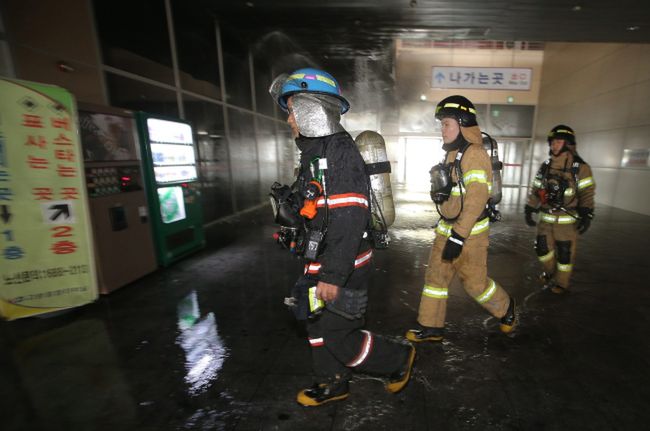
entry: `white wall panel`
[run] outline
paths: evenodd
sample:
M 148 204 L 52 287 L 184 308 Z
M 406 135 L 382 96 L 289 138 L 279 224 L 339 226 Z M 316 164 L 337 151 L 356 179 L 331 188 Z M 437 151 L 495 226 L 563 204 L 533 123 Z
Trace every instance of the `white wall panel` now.
M 597 184 L 596 201 L 601 204 L 610 205 L 650 215 L 650 169 L 621 168 L 620 163 L 624 149 L 650 148 L 650 44 L 604 44 L 550 43 L 546 45 L 539 98 L 537 124 L 535 134 L 537 145 L 542 145 L 549 130 L 557 124 L 567 124 L 576 130 L 579 152 L 593 166 Z

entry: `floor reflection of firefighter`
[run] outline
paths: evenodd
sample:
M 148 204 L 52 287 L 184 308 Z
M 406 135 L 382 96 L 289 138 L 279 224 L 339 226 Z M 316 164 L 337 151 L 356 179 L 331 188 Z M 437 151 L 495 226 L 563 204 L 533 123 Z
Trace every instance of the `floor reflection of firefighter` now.
M 539 212 L 539 221 L 535 249 L 543 268 L 540 278 L 544 284 L 550 287 L 552 292 L 560 294 L 568 290 L 576 254 L 577 233 L 584 234 L 589 227 L 594 215 L 595 184 L 590 167 L 576 152 L 575 132 L 568 126 L 558 125 L 551 130 L 548 136 L 550 158 L 542 164 L 534 180 L 525 210 L 525 220 L 530 227 L 537 224 L 532 215 Z
M 379 375 L 387 378 L 386 391 L 393 393 L 400 391 L 408 382 L 415 354 L 412 346 L 388 340 L 363 329 L 372 256 L 372 240 L 377 236 L 371 224 L 368 169 L 353 140 L 340 124 L 340 115 L 349 110 L 349 104 L 340 94 L 338 84 L 331 75 L 316 69 L 301 69 L 291 74 L 277 77 L 271 88 L 272 97 L 289 113 L 288 121 L 301 153 L 298 181 L 291 187 L 275 184 L 272 188 L 272 201 L 277 222 L 284 227 L 275 237 L 291 251 L 304 257 L 308 263 L 286 302 L 299 320 L 306 320 L 316 382 L 313 386 L 298 393 L 297 402 L 305 406 L 317 406 L 328 402 L 348 398 L 350 373 L 357 372 Z
M 487 276 L 487 261 L 489 226 L 490 221 L 499 219 L 497 213 L 490 201 L 493 176 L 493 165 L 483 146 L 483 139 L 477 123 L 475 106 L 463 96 L 449 96 L 437 105 L 435 117 L 440 120 L 445 160 L 431 169 L 431 196 L 440 215 L 425 277 L 417 320 L 419 324 L 418 328 L 407 331 L 406 335 L 409 340 L 417 342 L 442 340 L 443 336 L 449 284 L 457 273 L 460 277 L 465 290 L 479 304 L 500 321 L 500 330 L 505 333 L 510 333 L 516 325 L 515 302 L 501 286 Z

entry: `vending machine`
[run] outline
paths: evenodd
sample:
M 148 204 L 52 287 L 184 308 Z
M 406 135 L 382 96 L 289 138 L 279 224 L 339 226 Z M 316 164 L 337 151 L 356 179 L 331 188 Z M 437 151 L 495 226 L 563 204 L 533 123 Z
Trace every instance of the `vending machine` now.
M 135 119 L 132 112 L 109 107 L 89 105 L 79 105 L 79 123 L 84 162 L 86 185 L 88 193 L 100 293 L 107 294 L 136 280 L 158 269 L 143 178 Z
M 144 171 L 155 244 L 159 265 L 166 266 L 202 248 L 205 244 L 205 239 L 202 222 L 202 212 L 195 145 L 191 126 L 183 121 L 154 116 L 144 113 L 138 113 L 137 117 Z

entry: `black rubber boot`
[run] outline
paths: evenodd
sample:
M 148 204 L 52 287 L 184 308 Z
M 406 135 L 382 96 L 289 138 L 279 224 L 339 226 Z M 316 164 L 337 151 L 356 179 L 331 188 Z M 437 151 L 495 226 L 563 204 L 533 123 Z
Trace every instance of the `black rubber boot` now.
M 557 294 L 563 294 L 567 292 L 567 289 L 563 287 L 556 284 L 551 288 L 551 292 Z
M 411 329 L 407 331 L 406 336 L 407 339 L 412 342 L 437 341 L 442 341 L 444 333 L 444 328 L 428 327 L 421 326 L 417 329 Z
M 518 322 L 517 322 L 515 302 L 514 298 L 510 297 L 510 300 L 508 308 L 505 314 L 500 321 L 500 329 L 502 332 L 507 334 L 512 332 L 516 326 Z
M 321 383 L 316 383 L 310 388 L 305 389 L 299 392 L 297 396 L 297 402 L 304 406 L 319 406 L 326 403 L 346 399 L 349 395 L 349 379 L 338 376 Z

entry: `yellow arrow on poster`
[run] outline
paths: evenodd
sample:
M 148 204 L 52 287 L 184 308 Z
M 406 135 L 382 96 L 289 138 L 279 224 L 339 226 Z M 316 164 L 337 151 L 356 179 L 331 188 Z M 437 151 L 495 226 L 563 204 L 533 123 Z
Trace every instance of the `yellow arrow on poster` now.
M 75 307 L 94 301 L 98 296 L 81 149 L 77 127 L 76 109 L 73 96 L 63 88 L 29 82 L 0 78 L 0 196 L 0 316 L 8 320 Z

